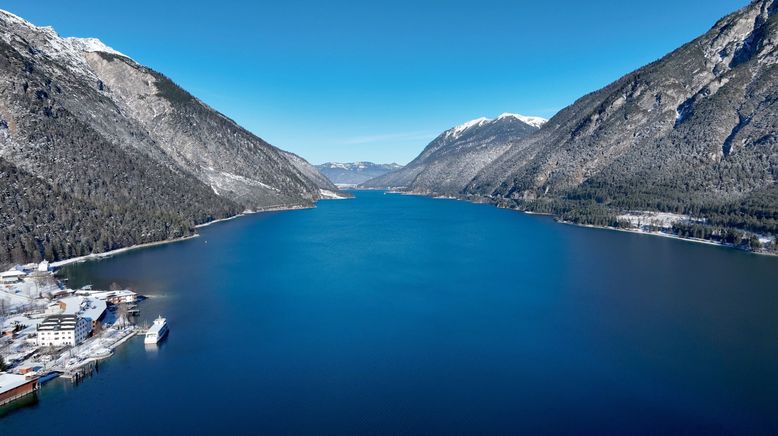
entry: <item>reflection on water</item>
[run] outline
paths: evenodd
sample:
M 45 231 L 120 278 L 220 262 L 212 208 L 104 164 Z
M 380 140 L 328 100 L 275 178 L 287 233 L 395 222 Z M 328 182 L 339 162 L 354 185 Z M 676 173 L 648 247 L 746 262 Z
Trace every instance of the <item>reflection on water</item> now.
M 37 392 L 33 393 L 25 396 L 12 402 L 2 406 L 0 406 L 0 418 L 22 409 L 27 408 L 33 408 L 39 404 L 39 401 Z

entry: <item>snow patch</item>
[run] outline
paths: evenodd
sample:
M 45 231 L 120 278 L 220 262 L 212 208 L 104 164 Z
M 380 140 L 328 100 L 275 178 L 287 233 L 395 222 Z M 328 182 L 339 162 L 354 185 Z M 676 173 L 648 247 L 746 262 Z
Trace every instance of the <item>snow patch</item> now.
M 69 43 L 74 50 L 85 52 L 103 52 L 121 56 L 128 57 L 122 53 L 108 46 L 98 39 L 96 38 L 88 38 L 68 37 L 63 39 L 68 45 Z
M 339 199 L 344 199 L 347 197 L 344 197 L 335 192 L 328 190 L 324 189 L 320 189 L 319 191 L 322 199 L 334 199 L 341 200 Z
M 61 38 L 51 26 L 37 26 L 7 11 L 0 10 L 0 36 L 6 43 L 10 43 L 11 35 L 18 34 L 24 36 L 29 32 L 36 33 L 36 49 L 45 55 L 55 59 L 70 70 L 91 80 L 98 79 L 86 61 L 84 53 L 97 51 L 109 53 L 126 57 L 126 56 L 111 48 L 95 38 Z
M 540 117 L 532 116 L 527 116 L 519 114 L 511 113 L 504 113 L 499 115 L 497 119 L 500 120 L 507 118 L 513 118 L 517 119 L 522 122 L 531 126 L 539 128 L 545 124 L 548 120 L 544 118 Z
M 483 126 L 483 125 L 508 118 L 513 118 L 518 120 L 533 127 L 539 128 L 547 122 L 548 120 L 542 117 L 528 116 L 512 113 L 503 113 L 493 120 L 489 118 L 483 117 L 478 118 L 464 123 L 446 131 L 444 135 L 448 138 L 458 138 L 468 130 L 477 127 Z
M 701 218 L 695 218 L 688 215 L 660 212 L 646 211 L 637 211 L 619 215 L 616 219 L 628 222 L 632 227 L 637 228 L 653 227 L 657 228 L 668 229 L 672 228 L 674 224 L 681 223 L 687 224 L 692 223 L 703 223 L 706 221 Z
M 458 137 L 467 130 L 477 126 L 480 126 L 491 121 L 489 118 L 481 117 L 464 123 L 453 128 L 447 131 L 446 134 L 447 137 Z
M 218 195 L 220 190 L 227 191 L 235 189 L 235 185 L 239 185 L 261 187 L 274 192 L 281 192 L 278 188 L 271 186 L 260 181 L 236 174 L 223 171 L 209 171 L 207 174 L 209 185 L 214 192 Z

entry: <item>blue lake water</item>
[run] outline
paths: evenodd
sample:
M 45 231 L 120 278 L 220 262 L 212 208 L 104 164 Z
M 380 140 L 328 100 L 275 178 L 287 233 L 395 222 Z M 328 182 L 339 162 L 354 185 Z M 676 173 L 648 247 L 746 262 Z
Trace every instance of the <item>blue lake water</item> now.
M 200 238 L 126 253 L 109 259 L 72 266 L 65 271 L 72 285 L 120 283 L 152 297 L 140 305 L 146 321 L 165 314 L 172 334 L 159 348 L 145 348 L 140 337 L 122 346 L 94 377 L 77 386 L 57 380 L 44 387 L 36 403 L 0 417 L 1 435 L 63 434 L 344 433 L 540 433 L 778 433 L 778 259 L 672 239 L 562 225 L 548 218 L 462 202 L 358 191 L 354 200 L 321 202 L 316 209 L 254 215 L 202 228 Z

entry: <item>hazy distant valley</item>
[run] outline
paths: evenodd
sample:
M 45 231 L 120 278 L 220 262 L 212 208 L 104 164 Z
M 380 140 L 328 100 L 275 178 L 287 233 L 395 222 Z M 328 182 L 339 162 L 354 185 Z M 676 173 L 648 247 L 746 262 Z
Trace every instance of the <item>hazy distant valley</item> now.
M 395 163 L 387 164 L 377 164 L 370 162 L 352 162 L 348 163 L 328 162 L 315 167 L 333 183 L 338 186 L 345 187 L 354 187 L 372 179 L 401 168 L 403 166 Z

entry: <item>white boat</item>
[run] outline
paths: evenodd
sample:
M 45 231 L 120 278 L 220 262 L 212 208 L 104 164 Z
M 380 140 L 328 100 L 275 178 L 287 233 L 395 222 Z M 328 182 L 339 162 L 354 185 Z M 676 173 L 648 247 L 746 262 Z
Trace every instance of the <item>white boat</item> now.
M 168 327 L 166 321 L 166 319 L 159 316 L 152 325 L 147 331 L 145 336 L 144 343 L 149 344 L 156 344 L 166 336 L 168 332 Z

